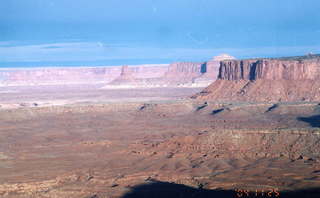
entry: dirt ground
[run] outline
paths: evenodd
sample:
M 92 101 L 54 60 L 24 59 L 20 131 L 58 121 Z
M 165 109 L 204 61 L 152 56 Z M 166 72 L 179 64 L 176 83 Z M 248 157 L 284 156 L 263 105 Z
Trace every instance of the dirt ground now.
M 187 98 L 200 90 L 188 88 L 161 88 L 128 90 L 102 90 L 96 86 L 14 87 L 0 89 L 0 197 L 24 198 L 35 197 L 83 198 L 184 197 L 228 197 L 320 197 L 320 105 L 316 103 L 217 103 L 213 101 L 195 101 Z

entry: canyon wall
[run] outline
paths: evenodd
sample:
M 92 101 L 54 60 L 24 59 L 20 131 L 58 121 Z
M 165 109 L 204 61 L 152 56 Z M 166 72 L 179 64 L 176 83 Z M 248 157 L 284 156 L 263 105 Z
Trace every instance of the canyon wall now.
M 211 60 L 205 63 L 204 62 L 204 66 L 200 76 L 199 77 L 194 79 L 193 82 L 198 85 L 200 86 L 204 86 L 204 87 L 209 85 L 216 80 L 218 75 L 220 64 L 220 62 L 215 60 Z
M 194 81 L 196 84 L 204 86 L 204 87 L 209 85 L 217 79 L 219 71 L 220 66 L 220 62 L 226 60 L 235 60 L 235 57 L 231 56 L 227 54 L 222 54 L 212 58 L 212 59 L 204 63 L 205 64 L 204 71 L 202 71 L 202 75 L 198 78 L 197 77 Z
M 315 58 L 315 59 L 286 60 L 266 59 L 254 60 L 256 59 L 248 60 L 242 60 L 222 61 L 221 66 L 219 70 L 219 74 L 218 78 L 228 80 L 255 80 L 259 79 L 274 80 L 304 80 L 308 79 L 313 80 L 319 78 L 320 68 L 320 59 Z
M 180 62 L 176 63 L 171 63 L 167 71 L 164 76 L 164 81 L 169 85 L 178 85 L 182 86 L 188 84 L 192 84 L 194 79 L 198 78 L 199 77 L 204 73 L 205 73 L 205 63 L 189 62 Z
M 231 101 L 261 101 L 266 102 L 289 101 L 320 101 L 320 56 L 315 55 L 311 56 L 273 59 L 258 59 L 221 61 L 220 64 L 218 79 L 200 93 L 192 97 L 193 98 L 208 100 Z
M 194 79 L 201 76 L 201 68 L 203 67 L 203 63 L 183 62 L 179 62 L 177 63 L 173 63 L 160 72 L 162 75 L 155 75 L 155 72 L 149 69 L 149 70 L 144 68 L 144 72 L 135 73 L 135 69 L 131 68 L 127 66 L 122 66 L 122 71 L 119 77 L 108 83 L 104 88 L 119 88 L 152 87 L 166 87 L 187 86 L 191 86 Z M 147 75 L 149 71 L 149 75 Z

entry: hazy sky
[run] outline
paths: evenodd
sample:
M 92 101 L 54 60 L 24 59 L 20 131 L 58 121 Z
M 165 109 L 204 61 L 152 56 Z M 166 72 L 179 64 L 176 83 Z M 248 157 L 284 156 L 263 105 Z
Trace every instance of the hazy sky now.
M 171 0 L 3 0 L 0 5 L 0 66 L 4 67 L 24 64 L 31 65 L 70 65 L 74 64 L 83 65 L 101 65 L 151 63 L 165 63 L 173 61 L 201 61 L 209 59 L 213 56 L 222 53 L 228 53 L 239 58 L 298 55 L 305 54 L 309 52 L 320 53 L 320 0 Z

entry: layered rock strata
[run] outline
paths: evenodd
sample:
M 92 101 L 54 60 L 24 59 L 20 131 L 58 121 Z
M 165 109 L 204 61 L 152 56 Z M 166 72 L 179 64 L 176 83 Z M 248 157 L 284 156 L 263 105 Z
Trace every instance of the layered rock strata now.
M 219 70 L 220 61 L 226 59 L 230 60 L 235 59 L 228 55 L 224 54 L 223 55 L 217 56 L 207 62 L 178 62 L 170 64 L 146 65 L 124 66 L 88 67 L 62 67 L 42 68 L 0 69 L 0 86 L 48 85 L 81 84 L 106 84 L 105 88 L 155 87 L 206 87 L 217 78 Z
M 300 101 L 320 101 L 320 56 L 312 56 L 272 59 L 262 59 L 234 60 L 222 61 L 220 64 L 218 79 L 200 93 L 192 97 L 193 98 L 208 100 L 229 101 L 251 101 L 274 102 L 283 101 L 287 102 Z
M 137 75 L 136 74 L 132 75 L 130 79 L 128 79 L 126 74 L 122 73 L 121 72 L 120 76 L 113 81 L 107 84 L 104 88 L 119 88 L 142 87 L 205 87 L 207 86 L 217 79 L 221 59 L 222 60 L 232 60 L 235 58 L 226 54 L 223 54 L 218 56 L 213 57 L 210 61 L 206 62 L 176 62 L 169 65 L 166 70 L 162 76 L 155 76 L 146 78 L 145 76 Z M 127 69 L 127 71 L 133 73 L 133 71 L 129 66 Z M 143 75 L 143 72 L 139 73 Z
M 70 67 L 34 68 L 4 69 L 0 69 L 0 85 L 7 86 L 35 85 L 46 85 L 69 84 L 92 84 L 103 83 L 105 84 L 111 82 L 119 77 L 121 74 L 122 67 L 118 66 L 108 66 L 104 67 Z M 164 64 L 165 65 L 144 65 L 130 66 L 129 69 L 134 75 L 140 78 L 151 78 L 163 76 L 166 71 L 167 71 L 168 65 Z

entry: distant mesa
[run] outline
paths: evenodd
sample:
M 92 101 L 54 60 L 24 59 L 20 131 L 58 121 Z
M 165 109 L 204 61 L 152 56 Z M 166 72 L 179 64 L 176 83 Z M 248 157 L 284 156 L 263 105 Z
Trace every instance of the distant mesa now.
M 14 86 L 37 85 L 50 85 L 73 84 L 104 84 L 104 88 L 133 88 L 164 87 L 206 87 L 216 80 L 218 76 L 220 64 L 220 61 L 225 60 L 234 60 L 234 57 L 227 54 L 221 54 L 206 62 L 177 62 L 169 64 L 130 65 L 118 66 L 92 67 L 62 67 L 26 68 L 16 69 L 18 68 L 4 69 L 0 69 L 0 86 Z
M 124 65 L 126 66 L 122 66 L 120 76 L 126 78 L 132 78 L 132 73 L 129 69 L 128 65 Z
M 108 84 L 113 85 L 120 85 L 124 83 L 129 83 L 133 85 L 134 83 L 135 85 L 135 79 L 133 75 L 133 71 L 131 71 L 127 65 L 123 66 L 122 65 L 120 76 L 115 79 Z
M 164 76 L 168 69 L 168 65 L 164 65 L 142 66 L 128 66 L 126 65 L 121 67 L 121 70 L 120 75 L 110 82 L 106 84 L 103 88 L 104 89 L 108 89 L 129 88 L 141 88 L 156 87 L 162 84 L 162 77 Z
M 270 58 L 239 60 L 229 60 L 221 61 L 219 69 L 218 79 L 200 93 L 196 94 L 191 98 L 203 100 L 228 101 L 247 101 L 264 102 L 311 101 L 320 101 L 320 55 L 309 55 L 307 56 L 276 58 Z
M 191 86 L 194 82 L 194 80 L 202 75 L 202 66 L 203 68 L 205 63 L 201 62 L 176 62 L 178 63 L 173 63 L 169 65 L 168 71 L 165 74 L 163 80 L 165 85 L 166 84 L 172 86 Z
M 226 60 L 235 60 L 235 57 L 231 56 L 227 54 L 221 54 L 217 56 L 215 56 L 210 60 L 204 63 L 204 64 L 202 67 L 202 75 L 198 78 L 194 79 L 194 83 L 198 85 L 200 86 L 198 87 L 205 86 L 203 87 L 207 86 L 216 80 L 218 76 L 220 66 L 220 62 Z
M 161 76 L 156 67 L 151 70 L 160 75 L 152 76 L 144 75 L 142 69 L 133 71 L 132 67 L 128 66 L 123 66 L 119 77 L 108 83 L 104 88 L 120 88 L 143 87 L 205 87 L 209 85 L 216 80 L 219 72 L 220 62 L 222 60 L 234 60 L 235 58 L 227 54 L 222 54 L 215 57 L 207 62 L 176 62 L 172 63 L 166 67 L 166 71 L 160 70 L 164 73 Z

